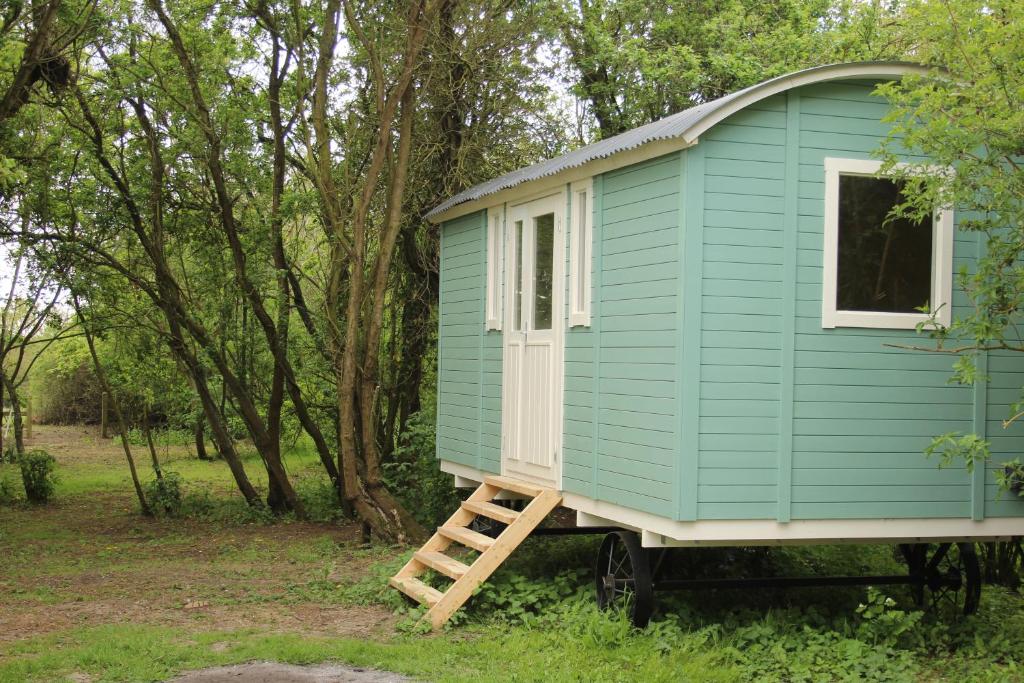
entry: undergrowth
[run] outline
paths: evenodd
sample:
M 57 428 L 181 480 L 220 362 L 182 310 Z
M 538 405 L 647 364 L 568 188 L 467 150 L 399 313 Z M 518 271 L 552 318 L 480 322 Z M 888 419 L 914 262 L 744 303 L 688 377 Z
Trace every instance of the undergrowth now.
M 711 656 L 740 680 L 777 681 L 901 681 L 943 677 L 968 669 L 971 680 L 1019 680 L 1024 641 L 1024 617 L 1019 596 L 998 588 L 988 587 L 980 612 L 973 617 L 953 620 L 917 610 L 902 587 L 709 591 L 659 595 L 660 607 L 650 625 L 641 631 L 633 627 L 623 611 L 602 612 L 595 606 L 590 560 L 596 545 L 595 539 L 532 539 L 485 583 L 445 629 L 489 633 L 521 629 L 559 634 L 568 641 L 619 651 L 627 658 L 665 657 L 683 650 Z M 790 550 L 720 549 L 677 553 L 695 577 L 749 572 L 753 566 L 770 573 L 900 571 L 887 548 L 826 547 Z M 365 580 L 344 589 L 347 600 L 385 604 L 403 616 L 398 629 L 412 633 L 426 632 L 422 607 L 412 606 L 396 591 L 387 588 L 386 582 L 408 558 L 408 554 L 374 566 Z

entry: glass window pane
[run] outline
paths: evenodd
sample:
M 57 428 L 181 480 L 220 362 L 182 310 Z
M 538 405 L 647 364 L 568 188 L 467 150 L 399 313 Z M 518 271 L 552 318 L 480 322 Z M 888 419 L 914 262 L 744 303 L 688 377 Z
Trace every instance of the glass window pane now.
M 533 305 L 533 321 L 532 330 L 549 330 L 552 326 L 552 296 L 554 263 L 553 259 L 554 235 L 554 214 L 549 213 L 534 218 L 535 236 L 535 253 Z
M 839 223 L 837 310 L 891 312 L 915 312 L 931 299 L 932 263 L 932 217 L 918 222 L 905 218 L 891 218 L 887 216 L 893 207 L 903 201 L 902 184 L 891 180 L 857 176 L 839 176 Z
M 523 281 L 523 221 L 515 221 L 515 254 L 516 272 L 514 280 L 513 302 L 514 312 L 514 331 L 522 331 L 522 303 Z

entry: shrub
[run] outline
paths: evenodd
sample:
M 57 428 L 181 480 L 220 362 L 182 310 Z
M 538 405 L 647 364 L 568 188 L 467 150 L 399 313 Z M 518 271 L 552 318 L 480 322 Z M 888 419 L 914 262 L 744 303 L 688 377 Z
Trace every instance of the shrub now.
M 19 460 L 23 483 L 27 500 L 32 503 L 42 504 L 50 501 L 55 491 L 56 483 L 56 477 L 55 473 L 56 461 L 53 456 L 43 450 L 37 449 L 25 453 Z
M 18 498 L 15 484 L 8 477 L 0 478 L 0 505 L 12 505 Z
M 155 515 L 175 517 L 180 515 L 182 510 L 182 497 L 181 484 L 182 480 L 179 474 L 175 472 L 164 472 L 162 478 L 155 478 L 144 485 L 145 496 Z
M 460 498 L 450 475 L 441 472 L 435 453 L 435 419 L 433 415 L 421 412 L 410 417 L 407 426 L 393 455 L 393 461 L 383 464 L 383 476 L 388 490 L 394 493 L 419 522 L 429 528 L 438 526 L 459 506 Z
M 343 517 L 343 511 L 337 490 L 326 476 L 298 478 L 295 483 L 295 490 L 305 509 L 308 517 L 311 521 L 327 523 L 337 521 Z

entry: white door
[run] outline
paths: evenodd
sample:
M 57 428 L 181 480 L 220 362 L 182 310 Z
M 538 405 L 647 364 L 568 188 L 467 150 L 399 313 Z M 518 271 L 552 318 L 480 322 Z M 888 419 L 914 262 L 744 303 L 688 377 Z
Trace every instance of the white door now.
M 565 245 L 564 238 L 564 195 L 559 194 L 510 208 L 505 259 L 507 277 L 504 335 L 502 454 L 502 472 L 560 489 L 559 453 L 562 435 L 562 342 Z

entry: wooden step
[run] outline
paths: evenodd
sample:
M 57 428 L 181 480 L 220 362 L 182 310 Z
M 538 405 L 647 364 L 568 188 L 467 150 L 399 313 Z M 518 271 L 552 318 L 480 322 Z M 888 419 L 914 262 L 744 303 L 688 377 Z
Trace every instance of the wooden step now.
M 494 539 L 487 536 L 463 527 L 449 526 L 442 526 L 437 531 L 444 537 L 481 552 L 488 550 L 494 543 Z
M 534 498 L 538 496 L 543 490 L 541 487 L 517 480 L 505 477 L 495 476 L 486 476 L 485 483 L 498 488 Z
M 400 577 L 396 576 L 389 579 L 389 585 L 401 591 L 418 602 L 432 607 L 440 600 L 443 594 L 439 591 L 413 577 Z
M 461 505 L 463 509 L 467 510 L 476 514 L 485 516 L 493 520 L 501 522 L 505 524 L 512 524 L 519 517 L 519 513 L 513 510 L 492 503 L 479 501 L 463 501 Z
M 555 490 L 538 488 L 499 477 L 489 477 L 451 516 L 446 523 L 409 560 L 390 581 L 390 585 L 430 607 L 422 619 L 428 621 L 435 630 L 443 625 L 471 596 L 480 584 L 486 580 L 545 517 L 561 503 L 561 495 Z M 488 502 L 503 490 L 533 497 L 520 513 Z M 506 523 L 506 527 L 496 539 L 469 529 L 468 524 L 481 515 Z M 443 593 L 414 578 L 432 569 L 451 578 L 452 582 Z M 479 555 L 468 565 L 444 553 L 453 542 L 478 551 Z
M 414 558 L 423 564 L 455 580 L 457 580 L 465 574 L 469 567 L 461 562 L 441 552 L 435 551 L 418 551 L 414 554 Z

